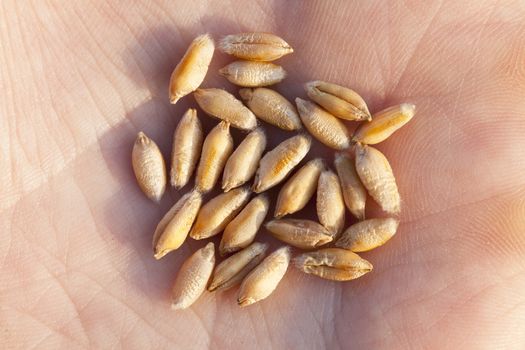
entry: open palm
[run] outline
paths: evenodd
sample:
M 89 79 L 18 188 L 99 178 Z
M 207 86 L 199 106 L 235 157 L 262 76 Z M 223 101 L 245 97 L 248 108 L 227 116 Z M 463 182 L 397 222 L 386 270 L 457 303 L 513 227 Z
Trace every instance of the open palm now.
M 0 203 L 0 329 L 2 348 L 151 348 L 406 349 L 522 349 L 525 345 L 525 98 L 525 9 L 519 1 L 430 2 L 414 1 L 258 1 L 254 2 L 194 1 L 82 1 L 20 2 L 2 1 L 0 55 L 1 176 Z M 169 289 L 181 261 L 204 242 L 191 241 L 159 262 L 151 256 L 151 234 L 158 220 L 180 194 L 172 190 L 158 206 L 147 200 L 137 187 L 130 166 L 130 152 L 136 132 L 144 129 L 168 156 L 173 128 L 185 109 L 196 104 L 190 95 L 171 107 L 167 99 L 168 76 L 192 38 L 206 31 L 218 36 L 244 31 L 269 31 L 280 35 L 294 47 L 295 53 L 279 61 L 290 75 L 277 89 L 290 99 L 303 95 L 302 83 L 318 78 L 354 88 L 366 99 L 372 112 L 406 100 L 419 106 L 415 119 L 380 146 L 393 166 L 404 203 L 399 232 L 386 246 L 362 255 L 376 266 L 373 272 L 351 283 L 331 283 L 290 269 L 274 294 L 267 300 L 242 310 L 235 304 L 235 291 L 205 295 L 190 309 L 180 313 L 169 310 Z M 217 75 L 217 69 L 232 59 L 217 53 L 204 85 L 236 89 Z M 269 129 L 270 147 L 283 137 Z M 332 159 L 330 152 L 315 146 L 313 153 Z M 208 129 L 214 122 L 200 113 Z

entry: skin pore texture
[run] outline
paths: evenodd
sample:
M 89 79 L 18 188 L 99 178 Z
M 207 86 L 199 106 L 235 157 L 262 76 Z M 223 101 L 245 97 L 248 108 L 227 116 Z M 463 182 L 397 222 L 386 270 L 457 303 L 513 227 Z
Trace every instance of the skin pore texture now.
M 262 349 L 519 349 L 525 348 L 525 145 L 525 7 L 521 1 L 435 1 L 253 1 L 240 6 L 236 1 L 25 1 L 5 0 L 0 4 L 0 167 L 0 329 L 2 348 L 196 348 L 234 349 L 246 347 Z M 262 302 L 241 310 L 236 304 L 236 289 L 205 295 L 188 311 L 170 311 L 169 290 L 184 259 L 207 243 L 189 239 L 180 249 L 155 262 L 150 243 L 156 224 L 189 186 L 178 192 L 169 188 L 158 206 L 146 198 L 135 183 L 130 161 L 132 145 L 138 131 L 143 130 L 169 159 L 173 130 L 186 109 L 197 105 L 190 94 L 171 106 L 167 97 L 169 75 L 193 38 L 208 31 L 218 40 L 223 35 L 245 31 L 269 31 L 283 37 L 295 52 L 274 62 L 287 70 L 289 76 L 275 88 L 289 100 L 307 97 L 301 85 L 312 80 L 330 81 L 356 90 L 367 102 L 372 113 L 406 101 L 418 106 L 415 118 L 377 147 L 390 160 L 402 198 L 399 231 L 386 245 L 361 255 L 375 266 L 373 271 L 359 280 L 343 283 L 325 281 L 290 267 L 274 294 Z M 203 87 L 221 87 L 237 95 L 238 89 L 217 74 L 219 69 L 235 59 L 216 51 Z M 316 142 L 307 158 L 322 157 L 332 166 L 334 152 Z M 269 150 L 291 134 L 266 126 Z M 217 123 L 198 110 L 206 134 Z M 315 203 L 301 211 L 299 217 L 315 220 Z M 384 215 L 368 198 L 367 218 Z M 279 245 L 263 231 L 256 240 L 271 243 L 270 253 Z M 275 202 L 278 187 L 270 191 L 271 202 Z M 235 146 L 244 134 L 234 131 Z

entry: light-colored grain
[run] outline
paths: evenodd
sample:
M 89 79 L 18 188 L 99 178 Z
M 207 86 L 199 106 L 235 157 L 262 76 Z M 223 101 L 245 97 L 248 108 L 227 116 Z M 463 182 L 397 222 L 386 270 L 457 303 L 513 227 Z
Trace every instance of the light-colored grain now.
M 231 94 L 222 89 L 212 88 L 208 89 L 197 89 L 193 95 L 198 104 L 203 111 L 212 116 L 230 123 L 234 127 L 243 130 L 253 130 L 257 125 L 257 121 L 255 115 L 240 101 Z
M 295 247 L 303 249 L 312 249 L 328 243 L 332 241 L 333 237 L 329 231 L 318 223 L 310 220 L 296 219 L 274 219 L 265 224 L 266 229 L 276 238 Z
M 302 128 L 301 121 L 294 105 L 276 91 L 265 88 L 247 89 L 240 89 L 239 92 L 240 96 L 253 113 L 260 119 L 268 123 L 288 131 L 297 130 Z
M 179 122 L 174 133 L 172 150 L 170 176 L 171 186 L 177 188 L 182 188 L 189 182 L 190 178 L 194 171 L 202 148 L 203 136 L 203 132 L 201 123 L 197 116 L 196 109 L 188 109 Z
M 139 186 L 144 194 L 150 199 L 156 202 L 160 201 L 161 198 L 165 191 L 167 180 L 166 166 L 162 155 L 158 147 L 153 140 L 146 136 L 143 132 L 139 132 L 133 146 L 132 155 L 132 166 Z
M 224 169 L 222 181 L 222 189 L 226 192 L 234 188 L 242 185 L 251 179 L 254 175 L 256 171 L 263 153 L 266 148 L 267 141 L 265 132 L 262 128 L 258 128 L 248 134 L 231 155 L 227 161 Z
M 255 303 L 268 297 L 275 290 L 287 271 L 291 257 L 290 247 L 285 246 L 278 249 L 268 256 L 254 269 L 250 272 L 242 282 L 239 292 L 237 301 L 240 307 L 244 307 Z
M 324 226 L 335 238 L 343 231 L 345 220 L 345 205 L 341 186 L 337 175 L 332 171 L 328 169 L 321 173 L 318 180 L 316 204 L 317 215 L 319 219 L 320 224 Z
M 370 120 L 371 118 L 367 105 L 363 98 L 353 90 L 331 83 L 320 81 L 313 81 L 305 84 L 305 89 L 309 97 L 314 101 L 336 117 L 353 121 Z
M 378 150 L 370 146 L 356 144 L 356 158 L 355 160 L 356 170 L 364 186 L 373 199 L 379 204 L 384 211 L 390 214 L 399 214 L 401 202 L 396 181 L 392 169 L 386 157 Z
M 240 61 L 235 61 L 220 69 L 219 73 L 232 83 L 239 86 L 248 87 L 257 87 L 273 85 L 282 81 L 286 76 L 286 71 L 281 66 L 267 62 L 259 62 L 238 60 Z
M 337 247 L 347 249 L 356 252 L 362 252 L 371 250 L 384 244 L 396 233 L 399 223 L 398 219 L 390 218 L 375 218 L 359 222 L 351 226 L 344 232 L 339 240 L 335 244 Z
M 180 198 L 176 203 L 165 215 L 158 224 L 153 237 L 154 257 L 158 260 L 170 252 L 179 248 L 185 240 L 194 222 L 202 203 L 202 195 L 197 191 L 191 191 Z
M 351 144 L 350 139 L 350 135 L 347 128 L 342 121 L 327 112 L 312 102 L 296 98 L 296 103 L 302 123 L 303 123 L 308 131 L 319 141 L 329 147 L 338 150 L 343 150 L 349 148 Z
M 282 142 L 272 150 L 265 154 L 261 160 L 254 180 L 253 191 L 259 193 L 275 186 L 285 179 L 288 174 L 292 171 L 307 154 L 311 145 L 311 138 L 303 134 L 299 134 Z
M 294 213 L 304 208 L 316 191 L 319 176 L 324 168 L 324 163 L 322 159 L 318 158 L 309 161 L 302 167 L 284 184 L 279 193 L 276 205 L 274 216 L 278 218 Z
M 223 121 L 213 128 L 206 137 L 203 144 L 202 152 L 197 170 L 195 185 L 196 189 L 202 192 L 208 192 L 214 187 L 220 177 L 226 163 L 233 150 L 233 141 L 229 129 L 229 123 Z
M 347 153 L 337 153 L 335 156 L 334 164 L 338 174 L 343 194 L 344 201 L 351 214 L 355 216 L 359 220 L 364 220 L 365 216 L 366 194 L 366 190 L 361 181 L 356 171 L 354 161 Z
M 225 193 L 222 193 L 210 200 L 202 206 L 198 214 L 194 225 L 190 233 L 190 237 L 197 240 L 209 238 L 221 232 L 231 220 L 235 217 L 248 201 L 251 193 L 250 189 L 247 186 L 243 187 L 237 188 Z
M 221 256 L 237 251 L 250 245 L 254 240 L 257 233 L 265 218 L 266 218 L 269 207 L 269 201 L 266 194 L 261 194 L 251 200 L 235 218 L 228 224 L 224 230 L 220 244 L 219 249 Z
M 268 244 L 255 242 L 242 250 L 221 262 L 215 269 L 210 283 L 208 287 L 208 291 L 216 291 L 228 289 L 240 283 L 249 272 L 250 272 L 262 261 L 269 246 Z
M 348 250 L 336 248 L 325 248 L 317 251 L 304 253 L 294 259 L 294 263 L 297 268 L 305 273 L 312 274 L 325 279 L 337 281 L 348 281 L 358 278 L 371 271 L 373 267 L 371 263 Z
M 275 35 L 268 33 L 256 33 L 242 33 L 225 36 L 219 43 L 219 49 L 224 52 L 238 58 L 256 61 L 272 61 L 293 52 L 293 50 L 287 42 Z
M 169 86 L 169 93 L 170 103 L 174 104 L 182 97 L 196 90 L 205 78 L 209 65 L 213 56 L 215 46 L 212 37 L 208 34 L 203 34 L 194 39 L 187 50 L 185 54 L 174 70 L 171 76 Z
M 198 250 L 189 257 L 182 265 L 178 273 L 172 289 L 172 301 L 171 308 L 174 310 L 185 309 L 191 306 L 202 294 L 205 290 L 212 273 L 215 264 L 214 245 L 210 242 L 204 247 Z
M 362 123 L 355 131 L 353 137 L 353 141 L 365 144 L 376 144 L 383 141 L 404 125 L 410 121 L 415 114 L 416 109 L 414 104 L 404 103 L 399 105 L 391 107 L 374 114 L 373 119 L 369 122 Z

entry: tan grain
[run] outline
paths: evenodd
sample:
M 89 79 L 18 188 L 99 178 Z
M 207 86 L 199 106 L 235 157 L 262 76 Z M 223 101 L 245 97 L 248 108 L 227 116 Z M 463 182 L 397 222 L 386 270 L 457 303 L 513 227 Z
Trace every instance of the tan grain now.
M 285 179 L 288 174 L 296 167 L 309 151 L 311 144 L 311 138 L 303 133 L 290 138 L 282 142 L 273 149 L 264 155 L 261 160 L 254 180 L 253 191 L 259 193 L 264 191 L 278 184 Z
M 204 247 L 198 250 L 189 257 L 182 265 L 178 273 L 172 289 L 172 299 L 171 308 L 174 310 L 185 309 L 192 305 L 202 294 L 205 290 L 212 273 L 215 264 L 214 245 L 210 242 Z
M 281 66 L 267 62 L 260 62 L 239 60 L 231 63 L 219 70 L 219 73 L 232 83 L 239 86 L 246 87 L 257 87 L 273 85 L 282 81 L 286 76 L 286 71 Z
M 359 220 L 364 220 L 365 214 L 366 196 L 367 198 L 366 190 L 361 181 L 357 173 L 354 160 L 346 153 L 336 153 L 334 164 L 338 174 L 343 194 L 344 201 L 351 214 Z
M 301 121 L 294 105 L 276 91 L 266 88 L 258 88 L 254 89 L 240 89 L 239 92 L 240 96 L 253 113 L 260 119 L 268 123 L 288 131 L 297 130 L 302 128 Z
M 316 206 L 317 214 L 320 224 L 324 226 L 335 238 L 340 234 L 344 227 L 345 219 L 345 205 L 341 185 L 337 176 L 334 172 L 328 169 L 323 171 L 320 175 L 318 181 L 317 189 Z
M 304 253 L 298 256 L 294 259 L 294 263 L 297 268 L 305 273 L 312 274 L 325 279 L 337 281 L 348 281 L 358 278 L 371 271 L 373 267 L 371 263 L 352 252 L 344 249 L 332 248 L 325 248 L 317 251 Z
M 330 242 L 333 240 L 331 233 L 318 223 L 310 220 L 296 219 L 275 219 L 266 223 L 265 227 L 273 236 L 282 241 L 295 247 L 303 249 L 312 249 L 321 246 Z
M 233 220 L 228 224 L 224 230 L 220 244 L 219 249 L 221 256 L 237 251 L 250 245 L 254 240 L 257 233 L 265 218 L 266 218 L 269 207 L 269 199 L 265 194 L 261 194 L 251 200 Z
M 169 86 L 169 93 L 170 103 L 174 104 L 182 97 L 196 90 L 205 78 L 209 65 L 213 56 L 215 46 L 212 37 L 208 34 L 203 34 L 194 39 L 187 50 L 185 54 L 174 70 L 171 76 Z
M 158 147 L 153 140 L 146 136 L 143 132 L 139 132 L 133 146 L 132 155 L 132 165 L 137 182 L 143 193 L 150 199 L 156 202 L 160 201 L 161 198 L 165 191 L 167 180 L 166 166 L 165 165 L 164 159 Z
M 242 33 L 225 36 L 219 43 L 219 49 L 226 53 L 242 59 L 257 61 L 272 61 L 293 52 L 293 50 L 288 43 L 281 38 L 273 34 L 267 33 Z
M 170 180 L 172 186 L 178 189 L 184 187 L 189 181 L 194 171 L 201 152 L 203 140 L 203 133 L 202 126 L 195 109 L 188 109 L 179 122 L 174 133 L 171 159 Z
M 353 137 L 353 141 L 365 144 L 376 144 L 385 140 L 396 131 L 411 120 L 415 114 L 415 105 L 407 103 L 405 103 L 388 108 L 375 114 L 370 122 L 363 123 L 355 130 Z
M 278 218 L 294 213 L 304 208 L 316 191 L 319 176 L 324 168 L 324 163 L 322 159 L 318 158 L 309 161 L 302 167 L 284 184 L 279 193 L 276 205 L 274 216 Z
M 222 261 L 215 269 L 210 283 L 208 287 L 208 291 L 216 291 L 228 289 L 240 283 L 249 272 L 250 272 L 262 261 L 269 246 L 268 244 L 255 242 L 250 245 L 239 252 Z
M 268 256 L 254 269 L 248 274 L 242 282 L 238 295 L 237 301 L 240 307 L 244 307 L 253 304 L 266 298 L 275 290 L 287 271 L 291 257 L 290 247 L 285 246 L 278 249 Z
M 194 225 L 190 233 L 190 237 L 197 240 L 209 238 L 221 232 L 231 220 L 235 217 L 248 201 L 251 193 L 250 189 L 247 186 L 243 187 L 237 188 L 225 193 L 222 193 L 210 200 L 202 206 L 198 214 Z
M 391 167 L 386 157 L 378 150 L 370 146 L 362 146 L 358 144 L 356 147 L 356 158 L 355 160 L 356 170 L 364 186 L 373 199 L 379 204 L 384 211 L 390 214 L 398 214 L 400 211 L 400 197 L 394 175 Z
M 320 81 L 313 81 L 305 84 L 305 89 L 308 95 L 311 99 L 333 115 L 340 118 L 353 121 L 370 120 L 371 118 L 367 105 L 363 98 L 353 90 L 331 83 Z
M 338 150 L 343 150 L 349 148 L 351 144 L 350 139 L 350 135 L 347 128 L 342 121 L 327 112 L 313 103 L 296 97 L 296 103 L 302 123 L 303 123 L 308 131 L 319 141 L 329 147 Z
M 344 232 L 339 240 L 334 244 L 338 247 L 350 250 L 356 252 L 362 252 L 371 250 L 384 244 L 394 236 L 397 230 L 399 223 L 398 219 L 390 218 L 375 218 L 359 222 L 351 226 Z
M 254 175 L 256 171 L 263 153 L 266 148 L 267 141 L 265 132 L 262 128 L 258 128 L 248 134 L 231 155 L 228 159 L 224 168 L 222 183 L 222 189 L 226 192 L 234 188 L 242 185 L 251 179 Z
M 242 102 L 223 89 L 211 88 L 209 89 L 197 89 L 193 95 L 201 109 L 209 115 L 230 123 L 234 127 L 243 130 L 253 130 L 257 125 L 257 121 L 255 116 Z
M 220 177 L 226 163 L 233 150 L 233 141 L 229 129 L 229 123 L 223 121 L 213 128 L 206 137 L 203 144 L 202 152 L 197 170 L 195 183 L 196 189 L 202 192 L 208 192 L 214 187 Z
M 153 238 L 154 257 L 158 260 L 170 252 L 179 248 L 185 240 L 194 222 L 202 203 L 202 195 L 197 191 L 191 191 L 181 197 L 169 211 L 164 216 L 157 226 Z

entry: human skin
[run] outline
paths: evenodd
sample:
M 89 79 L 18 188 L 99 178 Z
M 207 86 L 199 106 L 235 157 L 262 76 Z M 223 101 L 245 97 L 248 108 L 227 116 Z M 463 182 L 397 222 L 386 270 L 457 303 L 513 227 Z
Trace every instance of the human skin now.
M 293 349 L 521 349 L 525 348 L 525 65 L 525 7 L 521 1 L 257 1 L 253 2 L 195 1 L 5 1 L 0 3 L 0 155 L 0 342 L 3 348 L 70 348 Z M 191 95 L 170 106 L 167 95 L 170 73 L 194 36 L 208 31 L 217 38 L 225 34 L 254 30 L 274 32 L 287 40 L 296 52 L 276 62 L 288 70 L 288 78 L 276 88 L 288 98 L 306 97 L 301 84 L 318 78 L 352 87 L 366 99 L 372 112 L 403 101 L 417 104 L 415 119 L 378 147 L 391 161 L 402 196 L 401 226 L 396 236 L 387 245 L 361 255 L 374 264 L 374 271 L 356 281 L 341 283 L 324 281 L 291 268 L 272 297 L 242 310 L 235 303 L 235 290 L 203 296 L 190 310 L 174 312 L 169 309 L 169 288 L 182 261 L 205 242 L 189 240 L 181 249 L 156 262 L 151 252 L 151 236 L 158 221 L 183 191 L 169 191 L 158 206 L 144 197 L 135 183 L 129 159 L 136 132 L 142 130 L 156 141 L 167 159 L 174 127 L 186 109 L 196 105 Z M 217 52 L 203 86 L 235 89 L 216 72 L 233 59 Z M 310 156 L 323 156 L 332 161 L 332 151 L 317 145 Z M 269 131 L 269 148 L 280 142 L 285 134 Z M 216 122 L 198 112 L 207 132 Z M 372 204 L 367 215 L 381 215 Z

